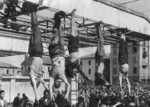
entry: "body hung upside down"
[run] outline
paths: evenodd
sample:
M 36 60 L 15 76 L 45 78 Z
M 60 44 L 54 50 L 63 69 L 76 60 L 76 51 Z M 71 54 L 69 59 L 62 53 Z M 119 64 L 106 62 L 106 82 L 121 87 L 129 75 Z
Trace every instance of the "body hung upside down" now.
M 74 9 L 71 13 L 71 21 L 70 25 L 71 27 L 71 33 L 68 37 L 69 41 L 68 42 L 68 49 L 70 56 L 67 61 L 66 68 L 66 73 L 67 77 L 71 78 L 75 78 L 77 81 L 76 76 L 76 74 L 79 73 L 85 80 L 89 80 L 89 79 L 82 70 L 82 68 L 79 63 L 80 59 L 79 61 L 79 52 L 78 54 L 79 48 L 79 37 L 77 33 L 77 30 L 75 20 L 75 15 L 76 9 Z
M 98 38 L 98 43 L 97 50 L 95 54 L 96 67 L 95 78 L 95 85 L 100 85 L 109 86 L 109 84 L 105 79 L 103 75 L 104 67 L 105 69 L 104 60 L 105 53 L 104 46 L 104 40 L 103 36 L 101 32 L 101 28 L 100 23 L 97 23 L 95 26 L 97 32 Z
M 122 87 L 122 81 L 124 75 L 126 82 L 127 80 L 128 91 L 129 89 L 129 95 L 131 93 L 130 84 L 128 77 L 128 72 L 129 68 L 128 61 L 128 51 L 127 46 L 126 37 L 124 33 L 125 33 L 124 30 L 123 31 L 119 31 L 117 35 L 118 35 L 119 39 L 119 59 L 118 57 L 119 60 L 118 61 L 120 65 L 119 81 L 119 85 L 120 85 L 121 92 L 123 92 Z
M 54 22 L 54 27 L 53 29 L 54 35 L 51 40 L 49 46 L 49 54 L 52 61 L 52 67 L 50 71 L 49 72 L 50 77 L 49 86 L 50 93 L 51 99 L 55 100 L 54 96 L 53 89 L 55 81 L 57 81 L 57 79 L 60 79 L 66 83 L 67 87 L 67 91 L 65 97 L 67 100 L 70 92 L 70 84 L 69 84 L 65 74 L 65 65 L 64 48 L 63 41 L 61 35 L 62 37 L 61 26 L 61 17 L 64 17 L 65 15 L 65 13 L 61 11 L 61 12 L 56 13 L 54 17 L 55 23 Z
M 43 52 L 43 48 L 41 36 L 41 33 L 38 27 L 37 12 L 36 14 L 38 6 L 34 4 L 31 4 L 31 24 L 32 28 L 31 26 L 32 33 L 30 38 L 29 47 L 29 58 L 28 56 L 22 64 L 23 67 L 25 67 L 25 69 L 29 74 L 29 76 L 31 80 L 31 85 L 32 85 L 35 96 L 35 106 L 38 106 L 38 99 L 39 101 L 38 94 L 37 90 L 40 82 L 41 83 L 44 85 L 45 89 L 47 89 L 47 87 L 44 82 L 43 77 L 44 72 L 42 68 L 43 68 L 43 62 L 42 58 Z

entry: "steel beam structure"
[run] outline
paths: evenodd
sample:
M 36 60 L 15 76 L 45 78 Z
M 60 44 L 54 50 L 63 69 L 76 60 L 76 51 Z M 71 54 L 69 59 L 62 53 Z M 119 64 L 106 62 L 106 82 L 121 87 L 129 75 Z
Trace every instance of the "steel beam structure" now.
M 132 14 L 128 11 L 120 9 L 117 8 L 107 4 L 103 2 L 99 2 L 92 0 L 56 0 L 43 0 L 43 2 L 40 2 L 41 0 L 26 0 L 38 4 L 39 2 L 41 3 L 41 5 L 45 6 L 59 10 L 61 10 L 69 13 L 70 12 L 74 9 L 75 9 L 78 11 L 76 12 L 77 16 L 78 16 L 94 20 L 95 22 L 100 21 L 102 21 L 108 24 L 119 27 L 124 28 L 126 27 L 127 28 L 130 30 L 147 35 L 149 35 L 150 33 L 150 25 L 148 21 L 143 17 L 140 17 L 134 14 Z

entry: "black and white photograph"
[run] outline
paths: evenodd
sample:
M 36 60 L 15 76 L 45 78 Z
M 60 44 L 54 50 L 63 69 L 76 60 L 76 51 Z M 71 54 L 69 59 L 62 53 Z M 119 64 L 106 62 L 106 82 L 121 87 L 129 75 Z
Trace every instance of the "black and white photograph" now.
M 0 0 L 0 107 L 150 107 L 150 0 Z

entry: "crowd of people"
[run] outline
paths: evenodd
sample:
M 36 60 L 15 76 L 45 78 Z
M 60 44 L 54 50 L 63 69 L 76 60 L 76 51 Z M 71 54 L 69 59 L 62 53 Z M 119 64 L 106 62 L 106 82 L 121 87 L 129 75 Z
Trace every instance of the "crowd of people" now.
M 150 107 L 150 89 L 148 88 L 143 88 L 143 86 L 141 85 L 132 84 L 131 87 L 131 93 L 129 94 L 128 88 L 126 84 L 124 84 L 123 87 L 123 92 L 124 93 L 120 92 L 120 88 L 119 85 L 114 85 L 109 87 L 99 86 L 95 86 L 90 88 L 84 87 L 80 88 L 78 92 L 79 92 L 78 101 L 76 105 L 72 105 L 74 107 Z M 55 97 L 55 100 L 51 100 L 49 95 L 49 91 L 47 90 L 46 89 L 43 93 L 43 97 L 39 99 L 39 107 L 71 107 L 71 102 L 72 101 L 69 101 L 64 98 L 65 94 L 66 93 L 60 93 L 59 90 Z M 27 104 L 29 101 L 28 97 L 24 94 L 22 94 L 22 98 L 20 98 L 20 94 L 18 94 L 16 98 L 15 96 L 13 103 L 13 107 L 25 107 L 29 104 Z M 31 107 L 33 105 L 32 103 Z
M 31 85 L 33 89 L 35 97 L 34 107 L 70 107 L 71 105 L 69 100 L 70 94 L 70 84 L 68 81 L 68 77 L 69 79 L 73 78 L 76 79 L 77 73 L 80 73 L 84 80 L 89 81 L 91 80 L 86 76 L 82 70 L 82 68 L 79 63 L 80 61 L 79 54 L 80 40 L 79 33 L 77 28 L 75 14 L 79 10 L 73 9 L 71 13 L 67 15 L 65 12 L 61 11 L 55 13 L 54 18 L 54 23 L 53 28 L 51 32 L 53 36 L 50 39 L 48 50 L 49 54 L 52 64 L 51 70 L 49 70 L 49 85 L 46 85 L 43 78 L 44 73 L 43 70 L 43 62 L 42 57 L 44 52 L 44 48 L 42 42 L 42 37 L 41 32 L 38 26 L 38 19 L 37 12 L 40 6 L 29 2 L 25 2 L 23 6 L 28 7 L 23 10 L 31 13 L 31 35 L 29 43 L 29 48 L 28 52 L 29 56 L 25 60 L 23 64 L 27 71 L 31 81 Z M 77 105 L 74 106 L 79 107 L 131 107 L 129 106 L 136 107 L 148 107 L 150 102 L 150 90 L 139 87 L 133 85 L 131 86 L 128 77 L 129 66 L 128 61 L 128 53 L 127 44 L 128 38 L 125 37 L 128 32 L 126 28 L 115 29 L 112 31 L 110 29 L 110 33 L 115 33 L 119 41 L 118 62 L 120 66 L 119 79 L 119 86 L 110 86 L 109 82 L 104 78 L 104 67 L 105 69 L 104 60 L 105 53 L 104 44 L 104 36 L 102 27 L 104 23 L 100 22 L 94 23 L 97 37 L 94 38 L 97 42 L 97 49 L 95 53 L 96 68 L 95 77 L 95 87 L 91 89 L 89 88 L 79 90 L 79 96 Z M 13 106 L 16 107 L 25 107 L 29 101 L 26 95 L 24 93 L 22 99 L 19 98 L 20 94 L 14 99 Z M 58 93 L 54 97 L 54 88 L 56 88 L 56 82 L 60 80 L 66 84 L 66 91 L 64 94 Z M 68 16 L 70 17 L 70 28 L 69 34 L 66 34 L 61 21 Z M 45 90 L 42 98 L 39 98 L 38 93 L 38 87 L 40 83 L 44 86 Z M 69 55 L 68 59 L 66 58 L 64 44 L 64 37 L 68 39 L 68 49 Z M 127 82 L 126 86 L 123 85 L 122 81 L 124 77 Z M 3 101 L 0 100 L 0 104 L 5 105 Z M 0 94 L 2 94 L 5 92 L 1 92 Z
M 22 98 L 19 92 L 16 97 L 15 97 L 13 102 L 12 105 L 14 107 L 26 107 L 26 106 L 29 101 L 29 99 L 24 92 L 22 95 Z
M 131 88 L 131 92 L 130 95 L 128 89 L 127 85 L 123 85 L 123 92 L 120 92 L 120 87 L 116 85 L 117 86 L 111 86 L 110 88 L 100 87 L 101 86 L 97 87 L 90 88 L 80 89 L 80 95 L 78 101 L 77 107 L 150 107 L 150 89 L 146 88 L 144 88 L 141 86 L 136 86 L 134 83 Z

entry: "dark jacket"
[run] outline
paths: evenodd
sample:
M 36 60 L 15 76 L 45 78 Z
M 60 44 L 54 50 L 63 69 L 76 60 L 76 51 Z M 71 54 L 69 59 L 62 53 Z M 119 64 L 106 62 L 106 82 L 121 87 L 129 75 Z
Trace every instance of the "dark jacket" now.
M 46 103 L 45 99 L 47 98 L 43 97 L 39 100 L 39 107 L 57 107 L 57 104 L 53 101 L 52 101 L 49 99 L 48 98 Z
M 18 107 L 20 103 L 20 100 L 18 96 L 16 98 L 15 96 L 13 103 L 13 107 Z
M 68 49 L 69 53 L 70 54 L 74 52 L 78 52 L 79 46 L 79 37 L 77 36 L 75 37 L 71 35 L 67 38 L 69 39 L 68 45 Z
M 59 41 L 58 44 L 51 44 L 50 42 L 49 49 L 49 54 L 51 59 L 52 59 L 57 56 L 64 56 L 64 48 L 63 39 L 62 41 L 61 37 L 59 37 Z
M 127 63 L 128 63 L 128 54 L 127 43 L 122 39 L 120 39 L 119 42 L 119 56 L 118 61 L 120 65 Z

